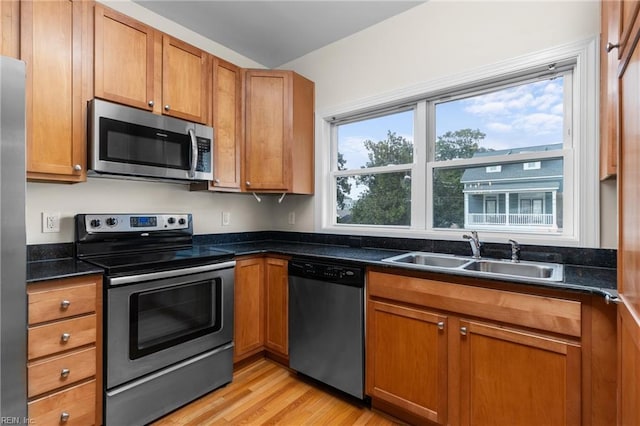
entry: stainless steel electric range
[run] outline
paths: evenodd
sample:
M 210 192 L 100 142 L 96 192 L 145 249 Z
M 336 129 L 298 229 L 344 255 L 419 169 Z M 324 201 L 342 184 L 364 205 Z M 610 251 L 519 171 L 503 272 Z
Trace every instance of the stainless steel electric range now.
M 232 380 L 234 263 L 232 253 L 192 244 L 193 228 L 191 214 L 80 214 L 75 217 L 76 231 L 76 254 L 78 258 L 104 268 L 104 419 L 104 425 L 129 425 L 146 424 L 218 387 Z

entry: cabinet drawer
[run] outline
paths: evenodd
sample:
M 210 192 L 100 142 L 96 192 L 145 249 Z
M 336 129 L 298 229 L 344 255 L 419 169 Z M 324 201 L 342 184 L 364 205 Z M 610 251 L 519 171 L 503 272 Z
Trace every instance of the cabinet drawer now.
M 28 330 L 28 360 L 33 359 L 89 344 L 94 343 L 96 339 L 96 315 L 92 314 L 86 316 L 39 326 L 31 327 Z
M 34 424 L 41 425 L 93 425 L 95 422 L 96 384 L 95 380 L 88 382 L 34 401 L 28 404 L 28 412 L 30 421 Z M 67 418 L 66 422 L 63 418 Z
M 46 392 L 54 390 L 59 387 L 71 384 L 90 377 L 94 376 L 96 372 L 96 347 L 87 349 L 33 363 L 28 366 L 28 397 L 30 398 Z
M 62 281 L 30 286 L 27 291 L 28 295 L 28 308 L 29 316 L 28 320 L 30 325 L 47 321 L 55 320 L 92 312 L 96 310 L 96 282 L 80 282 L 79 285 L 70 285 Z

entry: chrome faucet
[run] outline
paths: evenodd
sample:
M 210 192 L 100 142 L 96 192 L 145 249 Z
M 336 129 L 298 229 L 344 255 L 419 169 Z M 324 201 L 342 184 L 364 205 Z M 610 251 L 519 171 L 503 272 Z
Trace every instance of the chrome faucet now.
M 521 249 L 519 243 L 514 240 L 510 239 L 508 241 L 511 245 L 511 262 L 516 263 L 520 262 L 520 253 Z
M 479 240 L 478 236 L 477 231 L 471 231 L 471 235 L 465 234 L 464 233 L 463 238 L 469 240 L 474 260 L 475 259 L 480 259 L 481 255 L 481 247 L 482 243 Z

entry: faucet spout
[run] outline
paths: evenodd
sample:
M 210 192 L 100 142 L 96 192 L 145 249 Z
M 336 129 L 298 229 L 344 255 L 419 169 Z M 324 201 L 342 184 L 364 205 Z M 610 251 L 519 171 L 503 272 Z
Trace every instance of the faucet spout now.
M 479 240 L 478 234 L 477 231 L 471 231 L 471 235 L 465 234 L 464 233 L 463 238 L 469 240 L 470 246 L 471 246 L 472 254 L 474 259 L 480 259 L 481 257 L 481 247 L 482 243 Z

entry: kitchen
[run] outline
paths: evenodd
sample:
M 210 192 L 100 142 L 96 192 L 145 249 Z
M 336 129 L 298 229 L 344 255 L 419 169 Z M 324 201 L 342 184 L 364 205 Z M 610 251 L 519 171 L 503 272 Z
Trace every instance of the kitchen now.
M 551 14 L 547 3 L 545 8 L 536 3 L 472 2 L 462 6 L 457 2 L 428 2 L 383 23 L 282 66 L 283 69 L 292 69 L 315 82 L 316 122 L 335 112 L 341 112 L 371 103 L 373 98 L 387 99 L 389 93 L 436 80 L 450 74 L 455 74 L 568 43 L 595 37 L 600 33 L 600 6 L 598 2 L 554 2 Z M 124 209 L 133 212 L 181 212 L 193 214 L 193 230 L 195 235 L 275 231 L 313 232 L 322 231 L 321 206 L 323 194 L 321 159 L 325 155 L 322 141 L 327 139 L 318 125 L 316 131 L 316 196 L 289 194 L 285 196 L 258 194 L 263 202 L 258 202 L 250 193 L 234 194 L 189 191 L 182 185 L 90 178 L 86 182 L 72 185 L 31 182 L 27 183 L 27 244 L 66 244 L 74 241 L 74 214 L 88 212 L 120 212 Z M 141 22 L 201 48 L 242 67 L 258 68 L 262 66 L 155 14 L 134 3 L 117 2 L 107 5 Z M 599 232 L 588 247 L 611 249 L 617 247 L 616 179 L 603 180 L 594 192 L 599 192 L 598 211 L 592 213 L 599 218 Z M 60 233 L 42 233 L 42 212 L 60 212 Z M 548 31 L 541 31 L 539 22 L 544 22 Z M 407 61 L 407 67 L 396 66 Z M 229 220 L 221 220 L 225 212 Z M 415 52 L 429 52 L 419 56 Z

